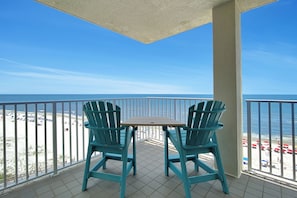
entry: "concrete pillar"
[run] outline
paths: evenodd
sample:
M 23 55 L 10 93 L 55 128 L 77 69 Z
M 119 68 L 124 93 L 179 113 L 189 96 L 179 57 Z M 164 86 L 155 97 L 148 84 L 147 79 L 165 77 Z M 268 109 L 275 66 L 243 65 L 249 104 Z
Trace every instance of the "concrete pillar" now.
M 240 12 L 237 0 L 232 0 L 213 9 L 213 45 L 214 83 L 214 99 L 221 100 L 226 103 L 226 111 L 223 115 L 222 120 L 224 124 L 224 128 L 217 133 L 221 153 L 225 171 L 226 174 L 236 177 L 240 177 L 242 166 L 242 80 L 241 57 L 241 44 L 240 21 Z

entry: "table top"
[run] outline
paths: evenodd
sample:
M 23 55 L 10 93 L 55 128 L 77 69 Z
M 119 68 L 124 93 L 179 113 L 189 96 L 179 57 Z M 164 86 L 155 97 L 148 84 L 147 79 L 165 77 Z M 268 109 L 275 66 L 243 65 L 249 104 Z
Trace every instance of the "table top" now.
M 174 127 L 181 126 L 185 126 L 185 124 L 181 122 L 177 121 L 176 120 L 165 117 L 133 117 L 121 123 L 122 125 L 127 126 L 165 126 Z

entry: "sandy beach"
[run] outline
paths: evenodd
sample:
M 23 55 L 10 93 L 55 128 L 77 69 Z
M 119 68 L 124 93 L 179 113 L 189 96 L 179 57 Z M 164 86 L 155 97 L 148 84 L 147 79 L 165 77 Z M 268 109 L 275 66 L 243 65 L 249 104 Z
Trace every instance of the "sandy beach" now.
M 251 146 L 252 164 L 252 168 L 256 170 L 260 170 L 264 172 L 270 173 L 270 165 L 272 166 L 271 173 L 277 176 L 282 176 L 286 178 L 293 179 L 293 169 L 294 165 L 293 163 L 293 159 L 296 155 L 296 151 L 294 152 L 295 149 L 292 148 L 291 140 L 289 139 L 284 140 L 282 148 L 283 153 L 281 153 L 281 147 L 277 139 L 272 140 L 270 144 L 267 139 L 262 139 L 261 144 L 259 142 L 257 138 L 252 138 Z M 246 170 L 248 169 L 247 165 L 248 155 L 248 148 L 247 143 L 245 135 L 242 142 L 243 146 L 243 169 Z M 271 149 L 270 150 L 270 145 L 271 145 Z M 296 161 L 297 163 L 297 158 Z M 283 159 L 283 164 L 282 162 Z
M 26 141 L 27 139 L 28 151 L 27 149 L 28 159 L 29 172 L 35 172 L 36 168 L 36 159 L 38 162 L 38 171 L 43 172 L 46 164 L 48 168 L 53 166 L 53 128 L 52 115 L 50 114 L 45 115 L 41 111 L 36 117 L 34 113 L 28 113 L 27 124 L 26 126 L 25 115 L 23 112 L 18 112 L 16 119 L 13 113 L 8 112 L 5 121 L 5 134 L 3 132 L 3 122 L 4 124 L 3 116 L 0 117 L 0 159 L 4 159 L 3 152 L 3 146 L 4 140 L 3 136 L 5 135 L 6 165 L 7 172 L 13 174 L 15 171 L 15 160 L 17 157 L 19 173 L 24 175 L 25 171 L 26 159 Z M 79 116 L 77 121 L 75 116 L 64 115 L 64 119 L 61 114 L 57 114 L 57 146 L 58 164 L 63 165 L 72 162 L 83 160 L 84 151 L 86 150 L 88 141 L 87 136 L 84 136 L 83 132 L 82 118 Z M 3 160 L 0 164 L 0 171 L 3 171 Z M 84 133 L 89 133 L 86 129 Z M 37 117 L 37 123 L 35 121 Z M 17 139 L 17 145 L 15 143 Z M 63 155 L 64 157 L 64 163 L 63 160 Z

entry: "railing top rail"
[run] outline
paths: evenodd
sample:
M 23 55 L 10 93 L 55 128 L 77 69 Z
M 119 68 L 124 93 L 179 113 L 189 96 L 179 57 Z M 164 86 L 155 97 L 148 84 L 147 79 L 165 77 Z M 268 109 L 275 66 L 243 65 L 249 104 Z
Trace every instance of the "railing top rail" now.
M 0 102 L 0 105 L 13 105 L 18 104 L 22 105 L 29 104 L 41 104 L 54 103 L 75 102 L 79 102 L 88 101 L 86 100 L 49 100 L 47 101 L 34 101 L 26 102 L 22 101 L 6 102 Z
M 285 100 L 269 99 L 247 99 L 244 101 L 249 102 L 261 102 L 276 103 L 297 103 L 297 100 Z
M 147 97 L 145 98 L 152 99 L 167 99 L 182 100 L 211 100 L 212 98 L 213 97 L 205 98 L 189 97 L 165 97 L 162 96 L 158 97 Z
M 131 100 L 151 99 L 159 99 L 164 98 L 162 99 L 180 100 L 209 100 L 212 98 L 196 98 L 174 97 L 130 97 L 128 98 L 108 98 L 86 99 L 80 99 L 62 100 L 49 100 L 31 101 L 22 101 L 4 102 L 0 102 L 0 105 L 5 105 L 26 104 L 34 104 L 38 103 L 39 104 L 54 103 L 58 103 L 77 102 L 83 102 L 93 100 Z

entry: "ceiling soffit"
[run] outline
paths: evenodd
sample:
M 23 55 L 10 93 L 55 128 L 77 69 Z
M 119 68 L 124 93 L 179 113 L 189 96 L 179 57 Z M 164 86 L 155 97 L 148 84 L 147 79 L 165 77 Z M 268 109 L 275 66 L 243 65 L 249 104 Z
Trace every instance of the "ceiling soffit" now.
M 146 0 L 66 0 L 37 0 L 37 1 L 59 10 L 95 24 L 113 31 L 124 35 L 144 43 L 150 43 L 203 25 L 212 22 L 212 8 L 227 2 L 231 0 Z M 238 0 L 240 8 L 242 12 L 255 8 L 274 1 L 275 0 Z

